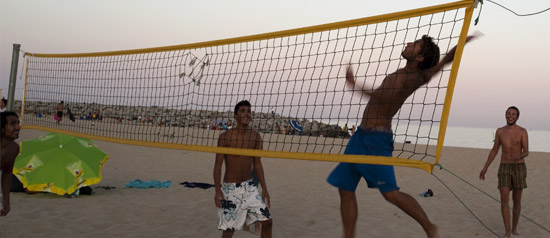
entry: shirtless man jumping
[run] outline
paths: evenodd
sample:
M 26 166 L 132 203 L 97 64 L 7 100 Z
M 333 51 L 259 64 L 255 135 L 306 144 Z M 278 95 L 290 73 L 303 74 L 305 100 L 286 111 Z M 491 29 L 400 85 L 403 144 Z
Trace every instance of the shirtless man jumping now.
M 218 215 L 218 229 L 223 230 L 222 237 L 232 237 L 235 230 L 241 229 L 245 223 L 248 225 L 258 221 L 261 225 L 261 238 L 267 238 L 272 236 L 272 219 L 269 211 L 270 203 L 268 191 L 264 177 L 264 173 L 261 161 L 259 157 L 242 156 L 217 153 L 216 158 L 213 175 L 214 175 L 215 193 L 214 201 L 219 210 Z M 234 117 L 237 123 L 237 126 L 221 134 L 218 141 L 218 147 L 226 147 L 250 149 L 257 149 L 261 150 L 263 142 L 261 136 L 250 124 L 252 117 L 251 104 L 245 100 L 238 103 L 234 109 Z M 258 188 L 254 183 L 252 177 L 252 168 L 256 171 L 259 182 L 262 187 L 261 197 Z M 222 165 L 225 161 L 225 172 L 223 183 L 221 183 Z
M 349 141 L 344 154 L 372 155 L 392 157 L 393 148 L 392 120 L 408 97 L 423 85 L 429 83 L 434 76 L 439 73 L 444 66 L 452 62 L 454 58 L 456 47 L 450 50 L 440 62 L 439 59 L 439 48 L 433 41 L 431 37 L 424 35 L 422 38 L 407 44 L 401 55 L 407 60 L 406 65 L 386 77 L 378 88 L 372 89 L 357 87 L 352 68 L 348 68 L 346 75 L 346 86 L 352 90 L 361 92 L 364 98 L 370 98 L 364 111 L 361 123 Z M 355 236 L 355 227 L 358 216 L 358 206 L 355 191 L 361 178 L 365 179 L 369 188 L 378 188 L 384 198 L 402 210 L 418 222 L 430 238 L 439 237 L 437 226 L 432 223 L 420 205 L 412 196 L 399 191 L 396 181 L 393 166 L 381 165 L 346 163 L 340 163 L 329 176 L 327 180 L 330 184 L 338 188 L 341 202 L 340 207 L 344 230 L 344 237 L 350 238 Z M 470 41 L 475 36 L 468 36 L 466 42 Z
M 483 181 L 488 168 L 497 155 L 500 148 L 502 145 L 502 151 L 500 164 L 498 172 L 498 187 L 501 197 L 501 211 L 505 227 L 506 233 L 504 237 L 509 237 L 513 234 L 518 236 L 517 229 L 521 208 L 521 203 L 522 189 L 527 188 L 526 179 L 527 171 L 524 159 L 529 155 L 528 143 L 528 134 L 526 130 L 516 124 L 520 114 L 518 107 L 511 106 L 506 111 L 505 117 L 507 122 L 506 126 L 497 129 L 493 148 L 490 152 L 487 160 L 479 176 Z M 510 220 L 509 197 L 512 189 L 513 207 L 513 212 L 512 227 L 510 227 Z

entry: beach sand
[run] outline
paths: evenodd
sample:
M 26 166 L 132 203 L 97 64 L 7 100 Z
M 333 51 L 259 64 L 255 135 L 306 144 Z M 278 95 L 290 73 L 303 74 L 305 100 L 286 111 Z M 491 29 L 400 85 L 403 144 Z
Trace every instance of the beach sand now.
M 217 210 L 213 201 L 214 189 L 187 188 L 178 184 L 185 181 L 213 183 L 212 173 L 214 162 L 214 154 L 198 152 L 132 146 L 96 141 L 97 145 L 111 156 L 103 170 L 103 180 L 98 184 L 92 186 L 95 194 L 71 199 L 51 194 L 37 194 L 11 193 L 11 212 L 5 217 L 0 217 L 0 237 L 222 237 L 216 226 Z M 435 177 L 422 170 L 410 168 L 396 167 L 397 180 L 401 190 L 414 196 L 424 208 L 432 221 L 439 226 L 441 237 L 497 237 L 469 213 L 469 209 L 490 229 L 501 237 L 504 233 L 499 203 L 489 196 L 499 199 L 496 174 L 499 160 L 493 162 L 483 182 L 477 178 L 490 150 L 478 149 L 445 147 L 440 162 L 446 170 L 435 169 L 434 174 L 451 189 L 452 193 Z M 273 217 L 273 237 L 341 237 L 342 230 L 337 189 L 326 183 L 326 178 L 337 163 L 267 158 L 262 158 L 271 200 L 271 213 Z M 377 189 L 367 189 L 364 180 L 358 187 L 359 218 L 357 225 L 357 237 L 425 237 L 423 230 L 414 220 L 383 199 Z M 546 159 L 550 157 L 550 153 L 531 152 L 527 159 L 528 177 L 528 188 L 523 191 L 522 214 L 531 220 L 549 229 L 550 221 L 546 200 L 550 195 L 548 175 L 550 164 Z M 165 189 L 125 189 L 124 185 L 135 179 L 148 180 L 172 180 L 172 187 Z M 522 217 L 518 229 L 522 237 L 550 237 L 550 233 Z M 22 130 L 19 142 L 47 133 L 35 130 Z M 234 237 L 260 237 L 247 232 L 238 231 Z M 430 188 L 434 193 L 433 197 L 425 198 L 418 195 Z M 483 191 L 479 191 L 446 171 L 447 169 Z M 117 188 L 108 190 L 97 186 L 113 186 Z M 468 210 L 453 194 L 458 195 Z

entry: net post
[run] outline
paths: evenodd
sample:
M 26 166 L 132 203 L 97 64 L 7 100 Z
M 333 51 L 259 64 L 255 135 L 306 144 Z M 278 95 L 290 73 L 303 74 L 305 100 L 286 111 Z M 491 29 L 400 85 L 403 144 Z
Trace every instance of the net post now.
M 27 58 L 25 61 L 25 77 L 24 86 L 22 103 L 20 115 L 20 119 L 21 123 L 24 123 L 25 107 L 25 106 L 27 91 L 28 74 L 29 68 L 29 61 Z
M 441 156 L 444 142 L 447 125 L 450 112 L 450 109 L 455 86 L 462 55 L 468 34 L 474 7 L 472 6 L 465 8 L 465 14 L 464 21 L 459 39 L 456 50 L 451 69 L 451 74 L 449 77 L 449 82 L 445 99 L 442 115 L 441 114 L 440 127 L 436 152 L 436 160 L 435 164 L 438 164 Z
M 19 58 L 20 44 L 13 44 L 13 49 L 11 66 L 8 93 L 8 101 L 7 110 L 9 111 L 13 111 L 14 109 L 14 99 L 16 83 L 17 74 L 17 70 Z

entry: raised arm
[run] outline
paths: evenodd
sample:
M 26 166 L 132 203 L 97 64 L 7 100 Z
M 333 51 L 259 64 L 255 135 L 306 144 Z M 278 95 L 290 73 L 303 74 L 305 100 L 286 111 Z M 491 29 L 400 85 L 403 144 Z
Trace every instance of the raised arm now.
M 425 82 L 426 83 L 428 83 L 433 77 L 436 74 L 440 71 L 447 65 L 451 63 L 454 59 L 455 53 L 456 53 L 456 49 L 457 45 L 450 50 L 440 62 L 433 67 L 424 71 L 422 75 Z M 471 36 L 467 36 L 465 44 L 466 44 L 470 41 L 478 37 L 477 35 L 469 35 Z
M 353 69 L 351 65 L 348 65 L 348 67 L 346 71 L 346 87 L 354 92 L 359 91 L 362 93 L 363 97 L 367 98 L 371 97 L 374 91 L 374 90 L 358 86 L 356 83 L 355 77 L 353 71 Z
M 488 168 L 498 153 L 499 149 L 501 145 L 500 141 L 499 137 L 500 138 L 501 129 L 499 127 L 496 132 L 495 139 L 493 147 L 490 152 L 487 160 L 479 176 L 480 179 L 483 180 L 485 179 L 485 173 L 486 173 Z

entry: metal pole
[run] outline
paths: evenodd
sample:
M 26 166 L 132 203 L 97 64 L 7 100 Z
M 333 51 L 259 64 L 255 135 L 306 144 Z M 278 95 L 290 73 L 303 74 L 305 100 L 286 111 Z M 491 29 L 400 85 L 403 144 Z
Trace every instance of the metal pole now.
M 8 93 L 8 101 L 7 110 L 10 111 L 14 111 L 14 99 L 16 84 L 17 72 L 18 62 L 19 58 L 20 44 L 13 44 L 12 62 L 11 65 L 10 77 Z

